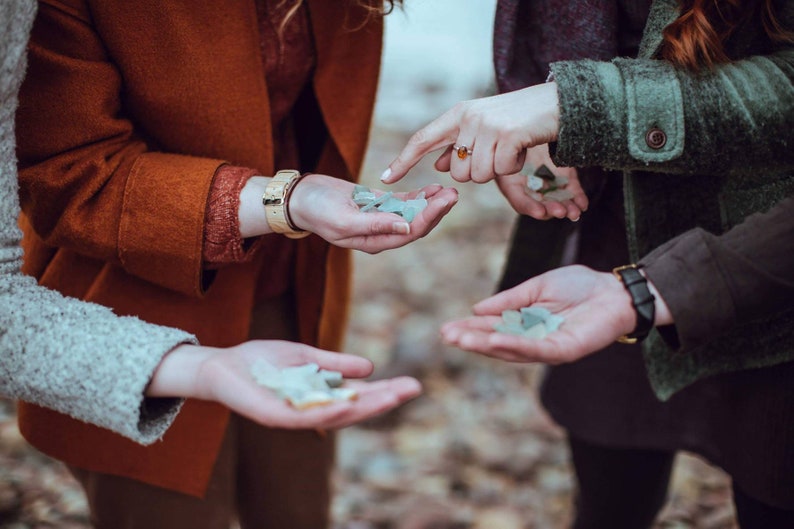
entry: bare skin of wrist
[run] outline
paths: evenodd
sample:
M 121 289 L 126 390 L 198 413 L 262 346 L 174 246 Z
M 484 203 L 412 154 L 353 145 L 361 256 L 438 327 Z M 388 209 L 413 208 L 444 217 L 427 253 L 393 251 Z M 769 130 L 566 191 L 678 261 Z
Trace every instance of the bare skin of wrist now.
M 202 398 L 197 389 L 196 385 L 203 362 L 211 356 L 216 349 L 209 347 L 184 344 L 176 347 L 164 356 L 154 373 L 145 393 L 147 396 L 158 397 L 170 397 L 177 396 Z
M 253 176 L 247 182 L 241 191 L 240 196 L 240 205 L 238 214 L 240 233 L 243 238 L 253 237 L 273 233 L 264 214 L 264 208 L 262 200 L 265 190 L 271 178 L 262 176 Z

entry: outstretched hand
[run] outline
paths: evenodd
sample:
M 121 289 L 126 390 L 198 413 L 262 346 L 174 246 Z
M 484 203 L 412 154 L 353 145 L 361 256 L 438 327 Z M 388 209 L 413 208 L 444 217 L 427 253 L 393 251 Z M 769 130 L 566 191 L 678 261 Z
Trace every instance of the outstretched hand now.
M 533 278 L 517 286 L 477 303 L 473 308 L 475 316 L 446 323 L 440 331 L 445 342 L 463 349 L 511 362 L 538 362 L 553 364 L 571 362 L 597 351 L 616 341 L 618 337 L 632 332 L 636 324 L 636 317 L 630 297 L 622 284 L 610 273 L 597 272 L 585 267 L 576 265 L 557 269 Z M 502 310 L 515 310 L 532 305 L 543 307 L 563 317 L 564 321 L 558 330 L 541 339 L 533 339 L 497 332 L 492 327 L 501 320 Z
M 234 411 L 260 424 L 272 427 L 295 429 L 317 428 L 324 429 L 337 429 L 356 423 L 388 411 L 420 394 L 421 387 L 418 381 L 408 376 L 370 382 L 351 380 L 344 385 L 356 390 L 359 396 L 353 401 L 341 401 L 297 411 L 272 391 L 258 384 L 251 373 L 251 366 L 260 358 L 280 368 L 316 362 L 321 368 L 341 372 L 344 377 L 355 379 L 369 376 L 373 369 L 372 362 L 354 355 L 328 352 L 302 344 L 284 341 L 259 340 L 224 349 L 187 345 L 181 345 L 166 355 L 158 367 L 146 392 L 150 396 L 179 396 L 219 402 Z
M 558 167 L 553 163 L 549 154 L 548 144 L 543 144 L 530 148 L 526 152 L 525 169 L 529 169 L 530 173 L 542 166 L 546 166 L 556 177 L 564 177 L 568 182 L 565 188 L 573 198 L 559 201 L 545 198 L 539 200 L 529 194 L 527 186 L 527 177 L 525 172 L 496 177 L 496 183 L 502 193 L 516 212 L 540 220 L 547 220 L 553 218 L 567 218 L 576 222 L 589 205 L 589 200 L 581 186 L 576 168 Z
M 354 183 L 320 174 L 313 174 L 305 177 L 295 189 L 290 200 L 290 215 L 297 226 L 312 231 L 333 245 L 374 253 L 403 246 L 428 234 L 452 208 L 458 200 L 458 192 L 454 189 L 435 184 L 408 193 L 394 193 L 395 197 L 405 200 L 415 198 L 419 192 L 424 192 L 428 205 L 409 223 L 397 214 L 376 211 L 362 212 L 352 199 Z
M 500 176 L 518 173 L 523 167 L 527 149 L 536 145 L 548 143 L 557 138 L 559 114 L 556 83 L 546 83 L 499 95 L 460 103 L 414 134 L 405 147 L 383 175 L 382 182 L 390 184 L 399 180 L 426 155 L 439 149 L 445 149 L 435 164 L 436 169 L 443 172 L 449 171 L 453 179 L 460 182 L 473 181 L 481 184 Z

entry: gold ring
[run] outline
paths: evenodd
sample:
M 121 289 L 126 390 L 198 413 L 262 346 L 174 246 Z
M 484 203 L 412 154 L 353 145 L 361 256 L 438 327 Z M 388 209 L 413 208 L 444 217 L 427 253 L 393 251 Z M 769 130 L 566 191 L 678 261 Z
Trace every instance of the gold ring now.
M 473 149 L 466 146 L 467 145 L 462 145 L 454 144 L 452 147 L 453 151 L 455 151 L 459 159 L 464 160 L 469 156 L 473 154 Z

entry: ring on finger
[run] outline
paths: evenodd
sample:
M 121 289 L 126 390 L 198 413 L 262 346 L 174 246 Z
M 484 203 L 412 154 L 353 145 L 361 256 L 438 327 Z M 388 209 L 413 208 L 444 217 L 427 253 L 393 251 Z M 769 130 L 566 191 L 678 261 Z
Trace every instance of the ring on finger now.
M 473 154 L 473 148 L 469 148 L 468 146 L 461 144 L 460 145 L 456 143 L 452 147 L 453 151 L 456 152 L 457 157 L 461 160 L 465 160 L 471 155 Z

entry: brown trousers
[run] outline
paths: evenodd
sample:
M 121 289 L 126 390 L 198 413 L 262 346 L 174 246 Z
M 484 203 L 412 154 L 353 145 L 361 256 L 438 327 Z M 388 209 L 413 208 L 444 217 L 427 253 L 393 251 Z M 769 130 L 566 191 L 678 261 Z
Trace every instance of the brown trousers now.
M 197 498 L 121 477 L 69 468 L 85 490 L 91 511 L 92 523 L 96 529 L 229 529 L 234 519 L 239 520 L 241 529 L 323 529 L 329 525 L 330 475 L 334 457 L 334 435 L 322 436 L 314 431 L 295 431 L 264 428 L 233 413 L 204 499 Z M 253 316 L 250 338 L 294 340 L 296 335 L 294 319 L 287 316 L 295 313 L 283 298 L 259 306 Z

